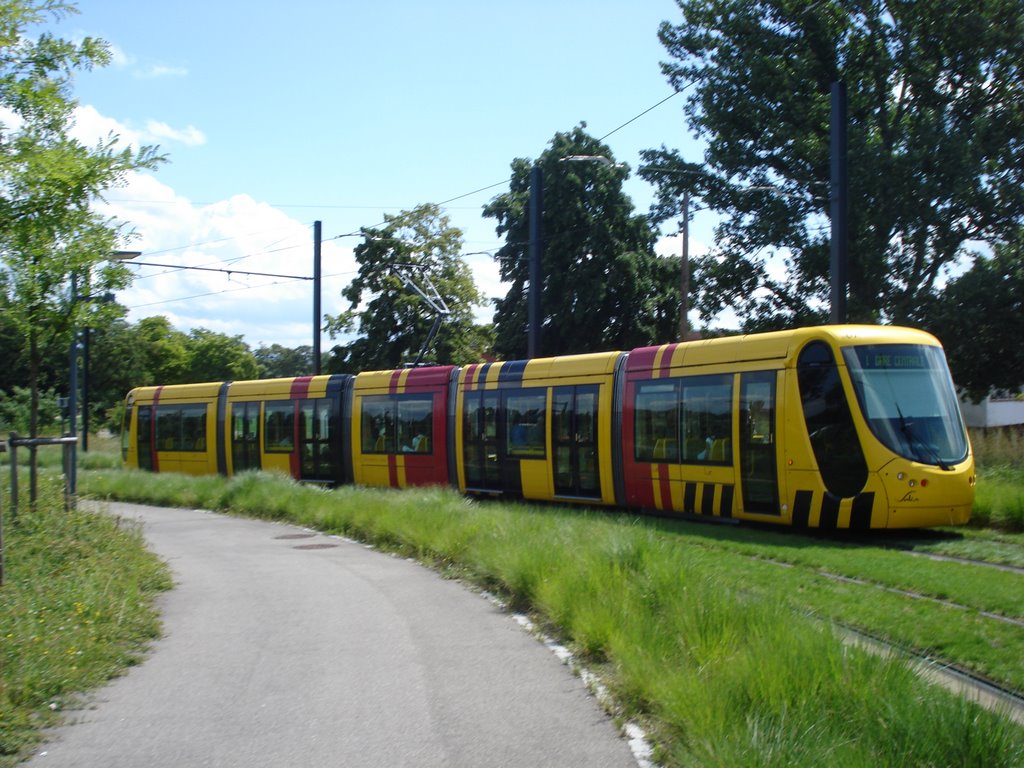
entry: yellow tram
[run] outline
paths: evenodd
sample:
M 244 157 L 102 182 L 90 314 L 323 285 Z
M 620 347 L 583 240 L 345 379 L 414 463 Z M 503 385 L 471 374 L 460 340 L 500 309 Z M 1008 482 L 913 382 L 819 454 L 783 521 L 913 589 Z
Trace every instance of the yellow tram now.
M 869 326 L 825 326 L 612 352 L 541 359 L 270 380 L 137 388 L 128 394 L 122 452 L 128 465 L 156 471 L 233 474 L 248 469 L 278 470 L 306 482 L 400 487 L 447 483 L 466 493 L 622 507 L 659 513 L 830 529 L 901 528 L 961 524 L 969 519 L 975 484 L 973 457 L 941 346 L 934 337 L 915 329 Z

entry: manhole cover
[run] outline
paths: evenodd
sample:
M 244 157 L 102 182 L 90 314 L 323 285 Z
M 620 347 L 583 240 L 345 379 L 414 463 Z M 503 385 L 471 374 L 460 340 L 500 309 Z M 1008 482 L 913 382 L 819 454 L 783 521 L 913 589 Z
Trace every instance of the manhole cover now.
M 293 548 L 303 550 L 315 550 L 322 549 L 335 548 L 339 545 L 328 543 L 313 543 L 315 544 L 298 545 Z
M 317 534 L 309 533 L 297 533 L 293 534 L 286 534 L 275 536 L 274 539 L 279 540 L 288 540 L 310 538 L 314 537 Z

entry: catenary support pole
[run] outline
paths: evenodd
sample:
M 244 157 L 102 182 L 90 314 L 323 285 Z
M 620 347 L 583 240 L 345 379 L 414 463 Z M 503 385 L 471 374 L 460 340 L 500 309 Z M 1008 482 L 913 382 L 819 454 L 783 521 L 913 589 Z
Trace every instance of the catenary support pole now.
M 682 217 L 682 241 L 680 287 L 680 308 L 678 338 L 679 342 L 685 342 L 688 337 L 689 327 L 688 322 L 689 298 L 689 190 L 683 192 Z
M 830 199 L 831 229 L 831 324 L 840 324 L 847 322 L 848 246 L 848 180 L 847 157 L 847 103 L 845 83 L 833 81 L 831 91 L 831 176 Z
M 530 173 L 529 202 L 529 277 L 527 358 L 532 359 L 540 355 L 542 275 L 541 263 L 543 250 L 541 217 L 543 208 L 542 197 L 542 172 L 539 164 L 535 163 Z
M 319 375 L 321 371 L 321 293 L 322 271 L 321 267 L 322 221 L 314 221 L 314 256 L 313 279 L 313 346 L 312 351 L 314 375 Z

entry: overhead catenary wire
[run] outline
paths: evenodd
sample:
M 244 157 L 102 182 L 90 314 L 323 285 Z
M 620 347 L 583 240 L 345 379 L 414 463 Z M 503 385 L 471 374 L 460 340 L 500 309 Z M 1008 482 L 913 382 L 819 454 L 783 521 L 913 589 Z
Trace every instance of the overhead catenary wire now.
M 637 114 L 600 138 L 599 141 L 603 141 L 610 136 L 654 110 L 684 91 L 695 83 L 690 83 Z M 274 208 L 316 208 L 329 209 L 378 210 L 384 206 L 364 206 L 321 204 L 286 204 L 266 203 Z M 511 175 L 501 180 L 441 201 L 437 206 L 446 206 L 451 203 L 509 183 L 513 177 Z M 241 239 L 252 235 L 241 235 L 236 237 L 222 238 L 205 242 L 183 245 L 149 252 L 148 256 Z M 199 201 L 157 201 L 121 199 L 106 200 L 107 203 L 168 204 L 207 205 L 214 203 Z M 324 242 L 351 236 L 354 232 L 325 238 Z M 381 222 L 363 229 L 370 229 L 387 223 Z

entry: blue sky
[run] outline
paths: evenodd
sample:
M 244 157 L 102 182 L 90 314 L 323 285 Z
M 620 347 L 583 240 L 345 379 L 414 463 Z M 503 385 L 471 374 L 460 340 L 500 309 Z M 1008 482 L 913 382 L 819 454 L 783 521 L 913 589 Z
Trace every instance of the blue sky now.
M 90 141 L 113 130 L 129 142 L 160 145 L 170 161 L 154 173 L 132 175 L 126 187 L 109 192 L 107 211 L 134 226 L 144 262 L 186 266 L 232 264 L 239 270 L 308 275 L 312 268 L 312 221 L 321 219 L 325 239 L 381 223 L 384 214 L 449 199 L 507 180 L 513 157 L 538 157 L 555 133 L 585 121 L 592 136 L 608 136 L 616 160 L 637 168 L 639 150 L 666 145 L 699 160 L 700 149 L 686 128 L 680 95 L 619 130 L 614 130 L 673 93 L 658 66 L 666 55 L 656 36 L 661 20 L 679 20 L 674 0 L 529 0 L 499 4 L 465 0 L 347 2 L 175 2 L 150 5 L 124 0 L 81 0 L 80 14 L 60 21 L 55 30 L 64 37 L 99 36 L 111 44 L 115 59 L 109 67 L 77 75 L 78 136 Z M 309 344 L 312 332 L 311 283 L 140 266 L 135 286 L 118 298 L 131 309 L 130 320 L 162 313 L 184 331 L 197 326 L 244 337 L 251 344 Z M 465 235 L 465 251 L 493 251 L 502 245 L 480 207 L 506 187 L 500 186 L 447 203 L 445 211 Z M 352 276 L 354 237 L 325 243 L 323 311 L 334 314 L 345 308 L 339 292 Z M 479 284 L 490 297 L 504 294 L 493 262 L 486 256 L 467 257 Z M 639 212 L 647 211 L 652 188 L 634 177 L 626 186 Z M 709 240 L 711 223 L 698 217 L 692 229 L 691 253 L 699 253 Z M 667 238 L 660 249 L 678 254 L 678 239 Z

